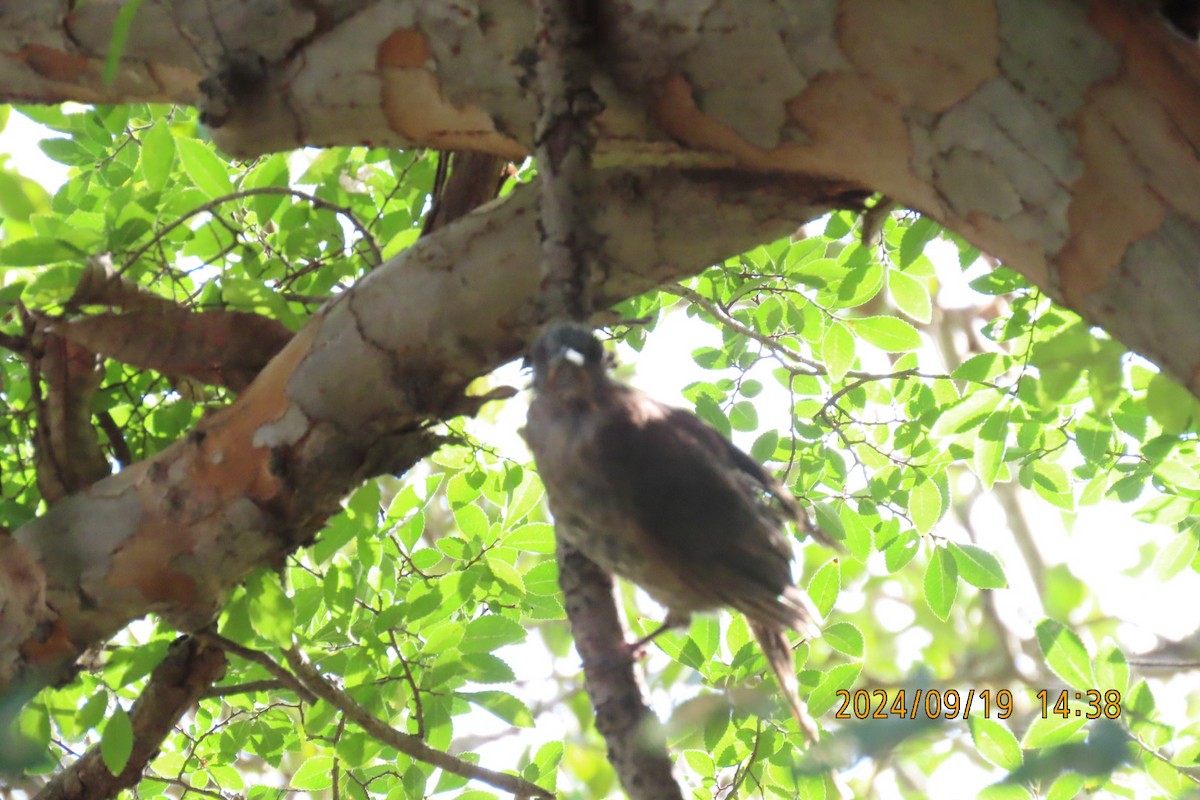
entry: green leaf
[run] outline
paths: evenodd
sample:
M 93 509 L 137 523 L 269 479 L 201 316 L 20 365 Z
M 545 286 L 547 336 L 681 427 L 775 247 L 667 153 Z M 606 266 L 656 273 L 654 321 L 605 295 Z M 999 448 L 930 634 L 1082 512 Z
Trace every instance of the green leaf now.
M 455 647 L 462 641 L 465 635 L 465 624 L 453 619 L 440 622 L 427 628 L 423 631 L 424 645 L 421 651 L 427 655 L 433 655 L 442 653 Z
M 996 409 L 1003 397 L 999 392 L 988 390 L 980 390 L 968 394 L 959 402 L 942 411 L 931 429 L 931 436 L 940 437 L 961 433 L 982 424 Z
M 706 395 L 699 395 L 696 400 L 696 414 L 715 428 L 728 438 L 732 431 L 731 425 L 723 410 L 712 398 Z
M 1081 740 L 1083 736 L 1080 730 L 1087 721 L 1085 716 L 1065 718 L 1057 714 L 1051 714 L 1046 717 L 1035 717 L 1022 738 L 1021 743 L 1022 748 L 1026 750 L 1057 746 L 1075 740 Z
M 1151 415 L 1163 428 L 1169 434 L 1181 433 L 1189 427 L 1195 418 L 1196 402 L 1192 395 L 1166 376 L 1159 373 L 1152 378 L 1147 388 L 1146 405 Z
M 1009 370 L 1013 363 L 1013 358 L 1007 355 L 989 352 L 973 355 L 962 363 L 950 374 L 953 379 L 977 382 L 990 381 Z
M 299 791 L 323 791 L 329 789 L 332 785 L 332 771 L 334 767 L 334 760 L 332 756 L 322 755 L 308 757 L 293 774 L 290 784 L 291 789 Z
M 1064 772 L 1057 777 L 1046 792 L 1046 800 L 1071 800 L 1079 795 L 1085 789 L 1086 783 L 1084 776 L 1075 772 Z
M 171 131 L 165 120 L 159 119 L 141 136 L 140 162 L 143 176 L 152 191 L 160 191 L 165 187 L 174 161 L 176 149 Z
M 851 623 L 847 622 L 838 622 L 822 630 L 822 639 L 833 648 L 853 658 L 861 658 L 865 651 L 865 639 L 860 629 Z
M 1095 687 L 1103 692 L 1112 689 L 1119 691 L 1124 695 L 1128 688 L 1129 674 L 1129 666 L 1123 653 L 1117 645 L 1111 642 L 1106 642 L 1100 649 L 1094 662 L 1094 670 L 1097 683 Z
M 117 776 L 124 770 L 132 753 L 133 739 L 133 732 L 130 719 L 125 709 L 118 705 L 105 724 L 104 729 L 101 735 L 100 748 L 102 760 L 112 775 Z
M 558 573 L 557 564 L 551 559 L 529 570 L 524 577 L 526 591 L 531 594 L 546 597 L 555 597 L 559 594 Z
M 843 505 L 839 511 L 838 518 L 842 525 L 844 533 L 843 544 L 851 555 L 860 562 L 865 562 L 871 553 L 872 541 L 871 532 L 858 513 L 848 505 Z
M 933 527 L 941 516 L 943 509 L 941 493 L 935 481 L 928 478 L 920 477 L 909 493 L 908 513 L 917 531 L 923 535 L 928 533 Z
M 948 547 L 957 565 L 959 575 L 968 583 L 982 589 L 999 589 L 1007 587 L 1007 581 L 1002 566 L 994 555 L 974 545 L 966 544 L 961 545 L 950 542 Z
M 1030 485 L 1038 495 L 1052 504 L 1069 511 L 1074 511 L 1074 497 L 1071 487 L 1071 483 L 1066 471 L 1061 465 L 1043 459 L 1039 459 L 1027 466 L 1030 476 Z
M 983 294 L 992 295 L 1009 294 L 1019 289 L 1027 287 L 1028 284 L 1020 274 L 1011 269 L 1004 267 L 999 267 L 968 283 L 974 290 Z
M 1007 439 L 1011 414 L 1011 408 L 1004 407 L 990 414 L 984 421 L 975 444 L 971 465 L 981 484 L 986 489 L 990 489 L 999 475 L 1007 450 Z
M 463 675 L 472 681 L 485 684 L 502 683 L 510 683 L 515 680 L 515 674 L 508 663 L 491 653 L 471 653 L 463 655 L 461 663 L 464 669 Z
M 1113 430 L 1112 426 L 1107 420 L 1101 421 L 1088 416 L 1081 420 L 1075 429 L 1075 444 L 1080 453 L 1088 462 L 1098 464 L 1106 464 L 1110 459 L 1109 450 L 1112 443 Z
M 184 170 L 200 190 L 212 200 L 232 193 L 228 164 L 219 157 L 206 145 L 195 139 L 179 138 L 174 141 Z
M 70 166 L 82 167 L 95 165 L 96 157 L 74 139 L 66 138 L 51 138 L 40 141 L 38 145 L 45 155 L 53 161 Z
M 893 300 L 899 310 L 918 322 L 926 324 L 932 320 L 932 303 L 929 291 L 921 281 L 897 270 L 888 270 L 888 285 Z
M 855 346 L 854 337 L 844 324 L 835 321 L 828 328 L 822 342 L 822 357 L 830 379 L 835 382 L 842 380 L 853 365 L 855 354 Z
M 133 20 L 144 0 L 129 0 L 122 4 L 117 13 L 114 22 L 102 74 L 103 81 L 106 86 L 111 86 L 114 82 L 126 44 Z
M 1034 796 L 1028 788 L 1020 784 L 1003 782 L 989 785 L 979 792 L 976 800 L 1034 800 Z
M 83 253 L 65 241 L 48 237 L 35 236 L 18 240 L 0 248 L 0 266 L 33 267 L 64 261 L 81 258 Z
M 1160 581 L 1166 581 L 1178 574 L 1193 561 L 1196 555 L 1200 542 L 1192 531 L 1188 530 L 1173 537 L 1156 555 L 1154 561 L 1154 571 Z
M 1036 632 L 1039 647 L 1047 664 L 1056 675 L 1073 688 L 1085 691 L 1095 687 L 1091 666 L 1091 660 L 1084 645 L 1077 634 L 1055 620 L 1045 619 L 1037 625 Z
M 889 572 L 896 572 L 908 563 L 915 555 L 919 548 L 920 537 L 916 531 L 911 529 L 906 531 L 891 542 L 884 548 L 885 563 Z
M 556 773 L 564 755 L 564 741 L 550 741 L 540 746 L 533 759 L 533 763 L 538 767 L 541 778 L 553 778 Z M 553 785 L 549 784 L 545 787 L 553 789 Z
M 746 432 L 756 430 L 758 426 L 758 417 L 755 405 L 747 399 L 734 403 L 729 412 L 729 423 L 734 430 Z
M 256 633 L 265 639 L 281 647 L 292 647 L 295 627 L 294 609 L 291 598 L 286 595 L 282 588 L 279 576 L 272 571 L 263 569 L 254 573 L 245 583 L 251 624 Z
M 482 691 L 478 692 L 456 692 L 456 695 L 489 712 L 506 722 L 517 727 L 532 727 L 534 721 L 531 713 L 522 701 L 510 694 L 498 691 Z
M 102 690 L 92 695 L 76 714 L 76 722 L 81 728 L 88 729 L 96 727 L 104 717 L 108 707 L 109 693 Z
M 958 573 L 956 562 L 946 548 L 939 547 L 934 549 L 924 576 L 924 592 L 927 603 L 936 616 L 944 621 L 947 619 L 957 593 Z
M 1021 748 L 1015 736 L 1005 725 L 998 721 L 977 715 L 969 718 L 969 727 L 976 749 L 981 756 L 997 766 L 1010 772 L 1019 768 L 1023 762 Z
M 716 766 L 710 754 L 703 750 L 695 749 L 690 749 L 683 752 L 684 759 L 690 768 L 699 775 L 703 777 L 715 777 L 716 771 Z
M 827 786 L 831 779 L 822 773 L 793 773 L 788 776 L 795 775 L 795 800 L 825 800 L 836 797 L 836 790 L 831 789 Z
M 921 215 L 911 223 L 903 233 L 899 250 L 899 263 L 902 268 L 907 268 L 923 253 L 927 244 L 938 235 L 940 228 L 934 221 Z
M 828 712 L 838 699 L 838 690 L 849 690 L 854 684 L 861 672 L 862 666 L 858 661 L 839 665 L 827 671 L 821 681 L 807 699 L 808 710 L 814 718 L 818 718 Z
M 750 449 L 750 456 L 759 463 L 763 463 L 773 458 L 780 439 L 779 434 L 773 430 L 768 430 L 758 436 Z
M 34 213 L 48 211 L 50 206 L 48 194 L 40 185 L 22 176 L 0 171 L 0 217 L 19 222 L 28 222 Z
M 920 333 L 909 323 L 897 317 L 887 316 L 874 316 L 853 320 L 852 324 L 854 333 L 865 341 L 887 352 L 902 352 L 918 349 L 921 345 Z
M 486 615 L 473 620 L 467 624 L 464 638 L 458 648 L 464 653 L 489 652 L 502 646 L 524 640 L 526 636 L 526 629 L 513 620 L 497 615 Z
M 516 528 L 507 535 L 504 540 L 505 546 L 512 547 L 529 552 L 548 554 L 554 553 L 556 548 L 554 527 L 546 523 L 527 523 Z
M 468 541 L 472 539 L 480 541 L 484 540 L 488 533 L 490 524 L 486 514 L 477 504 L 467 504 L 456 509 L 453 514 L 457 528 Z
M 809 582 L 807 592 L 822 617 L 827 616 L 832 609 L 840 591 L 841 582 L 839 560 L 835 557 L 818 569 Z
M 1178 488 L 1196 490 L 1200 489 L 1200 478 L 1195 469 L 1176 458 L 1172 457 L 1163 460 L 1153 468 L 1154 474 L 1166 484 Z
M 485 561 L 495 581 L 503 586 L 509 591 L 519 596 L 525 594 L 525 587 L 520 573 L 515 566 L 499 558 L 486 556 Z

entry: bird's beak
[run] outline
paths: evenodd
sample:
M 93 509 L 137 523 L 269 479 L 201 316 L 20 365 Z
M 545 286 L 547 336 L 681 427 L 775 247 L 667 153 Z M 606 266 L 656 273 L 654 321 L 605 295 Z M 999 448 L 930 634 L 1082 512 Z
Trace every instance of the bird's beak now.
M 565 375 L 569 384 L 579 384 L 586 381 L 586 372 L 583 368 L 584 362 L 584 355 L 570 348 L 554 354 L 550 359 L 546 371 L 546 385 L 548 389 L 555 389 L 559 380 Z

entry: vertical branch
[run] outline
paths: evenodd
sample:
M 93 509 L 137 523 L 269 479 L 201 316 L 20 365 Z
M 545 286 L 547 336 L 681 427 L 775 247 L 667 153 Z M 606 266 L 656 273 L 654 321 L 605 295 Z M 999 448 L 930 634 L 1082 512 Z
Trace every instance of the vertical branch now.
M 660 722 L 645 703 L 614 599 L 612 578 L 577 550 L 558 539 L 558 562 L 565 607 L 585 671 L 585 686 L 594 708 L 597 729 L 606 742 L 609 760 L 628 796 L 633 800 L 682 800 L 682 792 L 672 773 L 672 764 Z
M 603 107 L 590 86 L 596 15 L 594 0 L 538 0 L 538 79 L 540 111 L 534 146 L 539 172 L 539 222 L 544 310 L 547 316 L 587 321 L 592 313 L 592 271 L 603 243 L 593 228 L 591 153 L 596 140 L 590 124 Z M 682 800 L 682 792 L 672 775 L 672 765 L 660 723 L 644 701 L 615 602 L 611 577 L 558 537 L 558 563 L 566 610 L 584 667 L 586 688 L 595 708 L 597 728 L 606 741 L 608 756 L 626 793 L 635 800 Z
M 591 158 L 596 138 L 591 123 L 604 107 L 591 87 L 592 62 L 589 51 L 594 37 L 594 0 L 538 0 L 538 80 L 540 108 L 535 140 L 535 153 L 539 175 L 539 224 L 545 308 L 549 316 L 585 320 L 591 315 L 591 268 L 601 246 L 592 224 L 592 181 Z

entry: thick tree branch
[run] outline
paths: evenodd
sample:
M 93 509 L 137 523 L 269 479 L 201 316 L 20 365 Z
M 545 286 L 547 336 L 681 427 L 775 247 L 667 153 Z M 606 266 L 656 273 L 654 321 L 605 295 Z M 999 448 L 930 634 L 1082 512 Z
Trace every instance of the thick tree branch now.
M 204 646 L 192 637 L 181 637 L 170 646 L 162 662 L 154 669 L 146 686 L 132 707 L 130 716 L 133 732 L 132 752 L 120 775 L 113 776 L 102 760 L 99 745 L 92 746 L 85 755 L 53 777 L 36 796 L 34 800 L 107 800 L 139 782 L 149 761 L 156 756 L 163 741 L 183 714 L 199 700 L 213 683 L 225 675 L 226 661 L 221 650 Z
M 440 154 L 439 168 L 449 160 L 451 168 L 448 176 L 440 186 L 436 186 L 432 208 L 425 218 L 422 235 L 429 235 L 495 198 L 501 184 L 501 170 L 505 159 L 489 154 L 466 151 L 457 152 Z
M 1191 346 L 1200 296 L 1200 193 L 1200 127 L 1192 110 L 1200 105 L 1200 51 L 1148 4 L 1117 0 L 1014 0 L 1004 3 L 882 3 L 872 0 L 780 4 L 762 0 L 716 0 L 705 14 L 645 0 L 598 2 L 605 41 L 597 158 L 602 165 L 658 164 L 827 177 L 849 190 L 874 190 L 934 217 L 1156 363 L 1194 391 L 1200 391 L 1200 351 Z M 208 100 L 229 112 L 213 116 L 213 136 L 226 151 L 246 156 L 304 145 L 360 144 L 470 149 L 519 160 L 532 151 L 536 112 L 525 74 L 534 41 L 531 7 L 481 0 L 449 5 L 396 0 L 342 4 L 317 19 L 303 7 L 288 16 L 267 0 L 214 0 L 206 4 L 143 4 L 135 19 L 117 79 L 105 84 L 102 68 L 118 3 L 80 3 L 64 24 L 56 3 L 0 18 L 0 42 L 12 56 L 0 62 L 0 98 L 48 102 L 199 101 L 202 78 L 209 89 L 226 85 L 231 52 L 245 51 L 263 62 L 248 92 L 229 88 Z

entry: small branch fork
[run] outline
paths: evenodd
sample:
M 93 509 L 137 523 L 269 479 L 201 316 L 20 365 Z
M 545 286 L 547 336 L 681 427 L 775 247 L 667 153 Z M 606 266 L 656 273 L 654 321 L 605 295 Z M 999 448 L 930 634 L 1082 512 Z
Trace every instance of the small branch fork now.
M 534 143 L 539 175 L 539 223 L 544 317 L 588 322 L 593 310 L 593 274 L 604 243 L 593 227 L 591 155 L 596 139 L 591 125 L 603 106 L 591 87 L 592 53 L 597 52 L 597 0 L 537 0 L 538 28 L 537 84 L 541 106 Z M 595 709 L 597 728 L 606 741 L 608 757 L 631 800 L 682 800 L 682 791 L 672 775 L 672 764 L 661 725 L 644 700 L 614 598 L 612 578 L 560 537 L 558 541 L 558 565 L 567 614 L 584 669 L 586 689 Z

